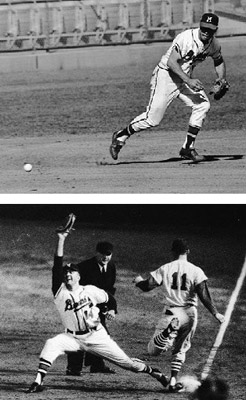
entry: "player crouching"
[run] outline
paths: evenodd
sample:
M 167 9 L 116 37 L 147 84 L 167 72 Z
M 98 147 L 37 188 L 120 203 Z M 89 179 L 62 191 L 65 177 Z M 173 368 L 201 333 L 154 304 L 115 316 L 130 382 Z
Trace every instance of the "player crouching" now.
M 38 370 L 35 380 L 26 393 L 35 393 L 43 391 L 43 381 L 49 369 L 57 358 L 61 355 L 71 352 L 85 351 L 106 359 L 124 369 L 130 370 L 137 373 L 146 373 L 158 381 L 165 387 L 168 383 L 167 378 L 157 369 L 151 367 L 140 360 L 129 357 L 110 336 L 100 321 L 98 304 L 105 303 L 109 311 L 114 308 L 114 297 L 98 287 L 91 285 L 83 286 L 79 284 L 80 278 L 80 274 L 78 268 L 75 264 L 68 264 L 63 267 L 63 253 L 65 238 L 71 231 L 75 220 L 75 216 L 71 214 L 64 229 L 59 228 L 57 232 L 58 238 L 54 259 L 54 263 L 52 271 L 52 290 L 54 297 L 54 302 L 59 313 L 65 329 L 65 332 L 47 340 L 41 352 Z

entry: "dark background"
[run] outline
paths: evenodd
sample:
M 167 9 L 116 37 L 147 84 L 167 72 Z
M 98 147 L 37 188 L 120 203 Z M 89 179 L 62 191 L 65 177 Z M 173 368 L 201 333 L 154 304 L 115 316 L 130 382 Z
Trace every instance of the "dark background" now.
M 44 220 L 59 220 L 71 212 L 75 213 L 81 222 L 104 223 L 108 223 L 112 224 L 116 223 L 127 224 L 151 224 L 160 225 L 164 224 L 173 225 L 193 225 L 210 226 L 216 228 L 222 227 L 243 228 L 246 226 L 246 205 L 242 204 L 170 204 L 112 204 L 92 204 L 58 204 L 54 205 L 40 204 L 34 204 L 12 205 L 2 204 L 0 207 L 0 219 L 7 219 Z

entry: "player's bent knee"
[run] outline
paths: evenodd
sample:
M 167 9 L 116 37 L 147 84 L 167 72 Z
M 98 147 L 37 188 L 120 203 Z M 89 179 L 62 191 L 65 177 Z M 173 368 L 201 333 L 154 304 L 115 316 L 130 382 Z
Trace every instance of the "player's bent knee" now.
M 155 339 L 151 339 L 149 343 L 148 342 L 148 347 L 147 347 L 149 355 L 157 356 L 158 355 L 163 351 L 163 348 L 160 348 L 155 345 L 154 340 Z
M 210 106 L 211 106 L 209 101 L 208 100 L 201 103 L 199 109 L 200 107 L 201 112 L 205 113 L 203 114 L 208 114 L 206 113 L 210 110 Z

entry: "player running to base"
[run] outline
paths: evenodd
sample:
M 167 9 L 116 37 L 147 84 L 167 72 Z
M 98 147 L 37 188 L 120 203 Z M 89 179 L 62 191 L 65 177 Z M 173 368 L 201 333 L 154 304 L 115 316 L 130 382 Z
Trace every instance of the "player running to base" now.
M 194 146 L 198 133 L 201 128 L 206 115 L 210 108 L 210 102 L 204 90 L 203 83 L 198 79 L 192 77 L 193 70 L 197 64 L 203 61 L 208 57 L 212 57 L 218 82 L 213 89 L 215 99 L 218 100 L 224 95 L 229 88 L 226 78 L 226 67 L 221 52 L 221 47 L 215 35 L 218 28 L 219 19 L 218 16 L 212 13 L 207 13 L 202 16 L 200 23 L 200 27 L 195 29 L 188 29 L 178 35 L 174 40 L 171 46 L 163 56 L 153 72 L 150 84 L 150 100 L 145 112 L 133 119 L 128 126 L 114 133 L 112 138 L 112 142 L 110 148 L 110 154 L 114 160 L 118 160 L 118 155 L 125 143 L 133 134 L 159 125 L 163 118 L 167 108 L 171 104 L 173 100 L 177 98 L 183 101 L 185 105 L 191 108 L 191 114 L 189 122 L 188 131 L 182 147 L 179 153 L 182 158 L 191 160 L 195 162 L 203 161 L 205 158 L 197 153 Z
M 224 316 L 218 312 L 211 298 L 207 283 L 207 278 L 202 269 L 189 262 L 186 257 L 189 253 L 189 248 L 186 241 L 182 239 L 175 239 L 172 245 L 173 261 L 164 265 L 152 272 L 148 278 L 144 280 L 141 276 L 137 276 L 134 281 L 137 287 L 146 292 L 160 286 L 162 287 L 164 298 L 164 307 L 161 318 L 157 324 L 154 334 L 148 344 L 148 351 L 150 355 L 157 355 L 172 348 L 171 375 L 169 386 L 169 391 L 177 391 L 176 383 L 178 374 L 186 358 L 186 352 L 191 348 L 191 339 L 195 332 L 197 324 L 197 309 L 198 297 L 204 305 L 210 312 L 220 323 L 224 322 Z
M 59 356 L 70 352 L 85 351 L 101 357 L 125 369 L 148 374 L 160 382 L 163 386 L 167 386 L 168 382 L 167 378 L 156 368 L 152 368 L 140 360 L 129 357 L 109 335 L 100 321 L 98 304 L 104 303 L 108 306 L 108 310 L 114 309 L 114 297 L 103 290 L 91 285 L 83 286 L 79 284 L 80 276 L 77 265 L 72 264 L 68 264 L 63 267 L 63 259 L 64 241 L 71 228 L 65 232 L 59 232 L 52 273 L 52 289 L 55 304 L 60 316 L 65 329 L 65 332 L 47 340 L 41 352 L 39 365 L 35 381 L 31 385 L 27 392 L 32 393 L 41 392 L 43 389 L 43 381 L 50 367 Z

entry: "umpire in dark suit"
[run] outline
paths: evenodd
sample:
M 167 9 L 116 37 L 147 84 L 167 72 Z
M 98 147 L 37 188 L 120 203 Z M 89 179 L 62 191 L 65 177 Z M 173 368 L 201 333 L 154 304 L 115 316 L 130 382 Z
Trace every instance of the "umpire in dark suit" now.
M 110 295 L 114 296 L 116 290 L 114 286 L 116 279 L 116 267 L 112 260 L 113 249 L 113 245 L 105 241 L 97 243 L 95 256 L 78 264 L 80 275 L 81 276 L 80 283 L 82 285 L 86 285 L 91 284 L 105 290 Z M 80 375 L 83 364 L 83 357 L 85 354 L 84 365 L 86 366 L 90 366 L 90 372 L 95 373 L 114 373 L 114 371 L 105 365 L 104 360 L 92 354 L 86 353 L 70 353 L 68 356 L 68 362 L 66 374 L 69 375 Z M 103 305 L 100 309 L 100 316 L 103 326 L 108 330 L 106 326 L 106 322 Z M 115 306 L 111 316 L 112 320 L 117 312 L 117 305 L 115 300 L 114 302 Z

